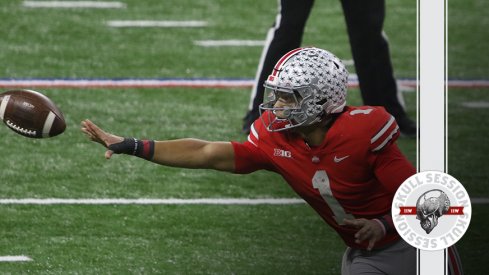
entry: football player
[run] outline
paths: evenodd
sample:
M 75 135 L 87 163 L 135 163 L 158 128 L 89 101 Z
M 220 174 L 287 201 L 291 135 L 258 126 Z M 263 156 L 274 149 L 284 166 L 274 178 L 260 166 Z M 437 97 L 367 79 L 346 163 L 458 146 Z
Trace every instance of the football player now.
M 386 112 L 383 107 L 367 106 L 358 107 L 346 106 L 348 73 L 344 65 L 336 56 L 325 50 L 311 47 L 292 50 L 279 60 L 265 84 L 268 96 L 266 101 L 260 107 L 261 116 L 252 126 L 246 142 L 215 142 L 193 139 L 184 139 L 164 141 L 142 140 L 121 137 L 105 132 L 89 120 L 82 121 L 82 130 L 90 139 L 107 147 L 105 155 L 108 160 L 114 153 L 135 155 L 162 165 L 187 168 L 206 168 L 237 173 L 249 173 L 262 169 L 279 173 L 285 180 L 339 235 L 348 247 L 343 257 L 342 274 L 416 274 L 416 250 L 401 239 L 394 228 L 390 211 L 393 197 L 397 189 L 403 181 L 415 173 L 415 169 L 401 152 L 395 142 L 399 135 L 399 128 L 393 116 Z

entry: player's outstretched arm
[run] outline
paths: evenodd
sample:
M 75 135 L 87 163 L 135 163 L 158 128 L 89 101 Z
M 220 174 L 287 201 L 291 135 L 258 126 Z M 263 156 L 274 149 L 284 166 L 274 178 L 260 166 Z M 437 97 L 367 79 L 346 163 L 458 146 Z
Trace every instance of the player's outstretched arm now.
M 164 141 L 139 141 L 133 138 L 125 138 L 108 133 L 89 120 L 84 120 L 81 124 L 81 129 L 90 140 L 101 144 L 108 149 L 105 153 L 105 158 L 110 159 L 114 153 L 119 154 L 121 153 L 138 156 L 162 165 L 169 166 L 187 168 L 202 168 L 233 172 L 235 168 L 234 161 L 234 150 L 231 142 L 213 142 L 195 139 L 184 139 Z

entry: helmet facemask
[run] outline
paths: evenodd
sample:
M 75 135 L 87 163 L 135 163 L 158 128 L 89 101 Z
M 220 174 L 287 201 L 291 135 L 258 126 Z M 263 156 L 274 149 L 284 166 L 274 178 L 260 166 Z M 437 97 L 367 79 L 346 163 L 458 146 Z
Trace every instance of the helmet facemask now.
M 337 57 L 327 51 L 316 48 L 299 48 L 288 53 L 278 61 L 272 73 L 264 84 L 266 97 L 264 103 L 260 105 L 260 112 L 264 124 L 268 131 L 275 132 L 303 126 L 311 125 L 321 121 L 330 114 L 341 112 L 346 104 L 346 96 L 348 73 L 345 67 Z M 288 102 L 282 102 L 281 96 L 286 97 Z M 267 116 L 262 115 L 266 110 Z
M 324 110 L 321 105 L 315 104 L 313 96 L 314 92 L 310 89 L 318 89 L 312 85 L 300 87 L 295 87 L 292 89 L 269 86 L 265 84 L 265 98 L 264 103 L 260 105 L 260 115 L 269 110 L 267 120 L 270 123 L 263 123 L 267 126 L 267 130 L 273 132 L 287 130 L 291 128 L 299 127 L 305 125 L 310 125 L 320 121 Z M 278 101 L 283 101 L 277 104 L 282 106 L 276 106 Z

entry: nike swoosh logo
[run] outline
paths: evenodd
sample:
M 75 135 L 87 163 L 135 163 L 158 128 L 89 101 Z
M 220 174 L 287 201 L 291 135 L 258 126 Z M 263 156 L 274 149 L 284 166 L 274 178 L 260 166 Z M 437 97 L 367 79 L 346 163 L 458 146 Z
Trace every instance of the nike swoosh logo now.
M 336 156 L 334 158 L 334 162 L 337 163 L 338 163 L 345 159 L 349 157 L 351 155 L 349 155 L 339 158 Z

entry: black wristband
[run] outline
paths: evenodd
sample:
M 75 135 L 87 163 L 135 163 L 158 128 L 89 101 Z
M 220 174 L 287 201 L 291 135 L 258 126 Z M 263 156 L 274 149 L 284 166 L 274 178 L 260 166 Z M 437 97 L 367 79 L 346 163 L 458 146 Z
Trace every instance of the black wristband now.
M 117 154 L 125 154 L 132 155 L 143 158 L 148 160 L 152 160 L 154 153 L 154 140 L 138 140 L 135 138 L 124 138 L 124 141 L 114 144 L 112 144 L 107 148 Z
M 385 230 L 387 231 L 385 232 L 389 232 L 393 230 L 393 226 L 387 220 L 385 216 L 381 216 L 383 217 L 376 218 L 384 225 Z
M 145 159 L 148 160 L 152 160 L 154 155 L 154 141 L 152 140 L 136 140 L 136 146 L 134 155 Z
M 110 150 L 117 154 L 124 154 L 135 155 L 137 144 L 137 140 L 134 138 L 123 138 L 125 139 L 121 142 L 109 145 L 108 148 Z

